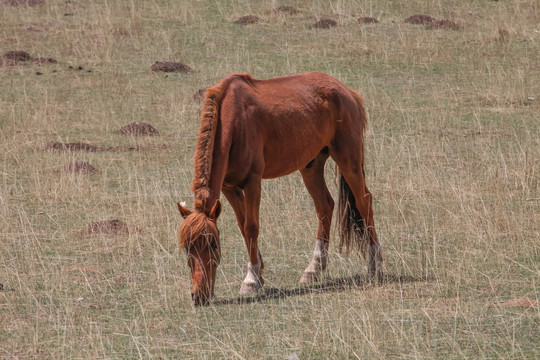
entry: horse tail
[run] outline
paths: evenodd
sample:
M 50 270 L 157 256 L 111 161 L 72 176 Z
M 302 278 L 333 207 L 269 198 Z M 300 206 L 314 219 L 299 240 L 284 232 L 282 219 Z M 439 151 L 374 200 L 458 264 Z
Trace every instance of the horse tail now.
M 338 171 L 339 179 L 338 218 L 339 219 L 340 237 L 339 252 L 344 248 L 347 254 L 353 248 L 357 248 L 365 259 L 369 241 L 366 230 L 366 224 L 356 206 L 356 199 L 348 183 L 342 174 Z M 356 121 L 360 121 L 361 133 L 364 134 L 367 124 L 367 117 L 362 96 L 351 88 L 351 92 L 358 105 L 359 114 Z M 362 172 L 364 171 L 363 166 L 363 159 L 364 147 L 363 136 L 360 145 L 362 153 Z
M 365 259 L 368 242 L 366 231 L 366 225 L 364 220 L 361 216 L 356 206 L 356 201 L 353 193 L 349 185 L 343 175 L 339 173 L 340 179 L 339 184 L 338 215 L 340 231 L 340 238 L 339 251 L 342 252 L 343 247 L 348 254 L 352 248 L 358 249 Z
M 231 82 L 238 77 L 250 77 L 246 74 L 240 75 L 232 75 L 225 78 L 216 85 L 206 90 L 201 112 L 201 124 L 196 146 L 194 162 L 194 178 L 192 186 L 192 190 L 195 196 L 194 206 L 196 210 L 203 210 L 205 207 L 205 203 L 210 194 L 209 184 L 212 166 L 212 161 L 215 138 L 219 123 L 221 104 L 225 96 Z

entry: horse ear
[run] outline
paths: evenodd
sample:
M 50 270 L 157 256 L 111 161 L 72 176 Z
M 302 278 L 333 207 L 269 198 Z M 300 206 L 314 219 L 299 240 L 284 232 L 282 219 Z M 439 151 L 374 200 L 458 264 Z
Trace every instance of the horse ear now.
M 181 215 L 184 219 L 189 216 L 192 212 L 188 209 L 184 207 L 179 203 L 177 203 L 178 209 Z
M 209 216 L 209 217 L 212 221 L 216 222 L 221 212 L 221 204 L 219 199 L 218 199 L 210 211 Z

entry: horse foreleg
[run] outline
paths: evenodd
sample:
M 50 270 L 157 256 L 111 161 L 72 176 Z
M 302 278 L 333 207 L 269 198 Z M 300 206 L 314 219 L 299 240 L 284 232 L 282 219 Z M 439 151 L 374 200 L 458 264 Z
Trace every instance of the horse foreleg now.
M 244 189 L 245 198 L 244 202 L 245 206 L 244 237 L 249 257 L 248 269 L 247 274 L 242 283 L 240 291 L 241 294 L 256 292 L 263 286 L 264 282 L 262 276 L 262 272 L 264 265 L 258 248 L 259 220 L 259 211 L 261 192 L 261 180 L 257 179 L 248 183 Z
M 316 243 L 312 258 L 308 266 L 301 277 L 300 282 L 311 282 L 318 281 L 322 271 L 326 269 L 328 260 L 328 251 L 330 230 L 334 205 L 333 199 L 326 185 L 324 177 L 324 165 L 328 157 L 327 152 L 321 152 L 315 160 L 310 166 L 300 170 L 307 189 L 313 199 L 319 222 Z
M 244 228 L 245 218 L 245 202 L 244 193 L 242 189 L 238 187 L 229 187 L 224 184 L 222 191 L 225 196 L 229 202 L 233 209 L 237 220 L 238 226 L 240 230 L 243 237 L 245 238 Z

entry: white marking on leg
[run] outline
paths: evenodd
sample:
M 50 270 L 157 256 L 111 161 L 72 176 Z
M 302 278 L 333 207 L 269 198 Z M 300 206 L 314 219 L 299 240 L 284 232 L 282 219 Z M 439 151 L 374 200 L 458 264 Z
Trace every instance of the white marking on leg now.
M 328 260 L 328 242 L 320 239 L 317 239 L 314 252 L 311 260 L 309 265 L 305 270 L 300 282 L 308 282 L 317 281 L 322 271 L 326 269 L 327 264 Z
M 326 269 L 328 258 L 328 247 L 329 243 L 320 239 L 317 239 L 316 242 L 315 249 L 313 253 L 312 263 L 313 262 L 314 263 L 322 270 Z
M 250 263 L 252 262 L 248 262 L 248 271 L 246 276 L 244 280 L 244 283 L 248 283 L 252 284 L 255 283 L 259 283 L 259 279 L 261 268 L 261 262 L 259 256 L 259 254 L 257 254 L 257 263 L 255 264 Z

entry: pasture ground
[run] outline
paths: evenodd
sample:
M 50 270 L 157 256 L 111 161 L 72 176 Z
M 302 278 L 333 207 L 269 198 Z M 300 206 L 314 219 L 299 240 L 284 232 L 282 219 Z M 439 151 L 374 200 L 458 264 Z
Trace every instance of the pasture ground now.
M 536 359 L 540 357 L 540 11 L 536 0 L 482 1 L 383 1 L 357 0 L 323 1 L 141 1 L 26 1 L 0 0 L 0 56 L 16 49 L 41 60 L 1 58 L 0 73 L 0 359 L 51 358 L 291 359 L 404 358 Z M 227 200 L 220 221 L 223 249 L 214 305 L 203 308 L 191 307 L 189 272 L 184 254 L 177 249 L 176 232 L 181 220 L 174 203 L 184 200 L 191 207 L 192 158 L 199 122 L 194 94 L 232 72 L 247 72 L 261 79 L 314 70 L 329 73 L 364 95 L 370 119 L 365 141 L 367 182 L 374 195 L 375 219 L 384 248 L 387 284 L 375 287 L 366 282 L 366 263 L 358 256 L 338 255 L 333 234 L 328 272 L 320 283 L 304 287 L 297 283 L 312 253 L 316 228 L 315 210 L 298 174 L 264 183 L 261 216 L 261 246 L 266 266 L 264 290 L 257 296 L 238 296 L 248 257 Z M 149 123 L 160 132 L 152 136 L 127 136 L 116 131 L 133 122 Z M 183 63 L 194 71 L 165 73 L 150 71 L 156 61 Z M 444 21 L 439 25 L 403 23 L 404 18 L 422 13 Z M 320 29 L 313 25 L 320 19 L 334 20 L 338 26 Z M 234 24 L 237 19 L 252 14 L 259 19 L 250 24 Z M 327 163 L 328 181 L 334 195 L 333 163 Z M 357 17 L 373 17 L 381 22 L 357 23 Z M 293 6 L 297 11 L 272 11 L 280 5 Z M 79 144 L 75 147 L 47 146 L 53 142 Z

